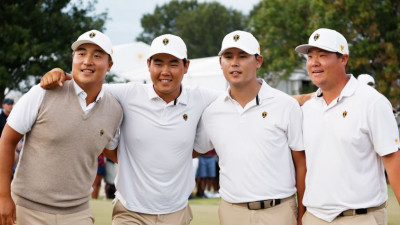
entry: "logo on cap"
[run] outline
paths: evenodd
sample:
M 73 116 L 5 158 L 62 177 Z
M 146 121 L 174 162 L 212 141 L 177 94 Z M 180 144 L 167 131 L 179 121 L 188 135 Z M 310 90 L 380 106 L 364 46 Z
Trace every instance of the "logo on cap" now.
M 169 41 L 166 37 L 164 40 L 163 38 L 163 44 L 166 45 L 170 42 Z
M 90 39 L 91 38 L 93 38 L 97 35 L 93 32 L 89 34 Z
M 319 39 L 320 35 L 318 33 L 314 35 L 314 41 L 317 41 Z
M 340 47 L 342 52 L 344 50 L 344 46 L 342 45 Z
M 237 41 L 241 38 L 240 37 L 237 33 L 236 35 L 234 35 L 233 39 L 235 40 L 233 41 Z

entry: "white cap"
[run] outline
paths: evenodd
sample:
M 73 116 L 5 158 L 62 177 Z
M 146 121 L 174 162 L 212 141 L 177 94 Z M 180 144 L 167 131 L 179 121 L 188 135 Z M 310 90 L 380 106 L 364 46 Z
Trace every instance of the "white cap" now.
M 300 45 L 295 48 L 295 52 L 296 51 L 303 54 L 308 54 L 309 49 L 314 47 L 322 49 L 328 51 L 332 52 L 336 52 L 349 55 L 348 43 L 347 42 L 344 36 L 338 32 L 334 30 L 323 28 L 319 28 L 321 29 L 318 29 L 312 33 L 307 44 Z
M 151 44 L 149 57 L 150 57 L 156 54 L 163 53 L 169 54 L 174 56 L 180 59 L 184 59 L 187 58 L 187 49 L 185 44 L 183 40 L 179 37 L 175 35 L 169 34 L 164 34 L 154 39 Z
M 367 74 L 361 74 L 357 77 L 358 81 L 359 81 L 370 86 L 375 87 L 375 81 L 373 77 L 371 75 Z
M 251 33 L 243 31 L 238 30 L 230 33 L 225 36 L 222 42 L 222 46 L 220 51 L 217 55 L 222 55 L 224 51 L 230 48 L 238 48 L 244 51 L 249 54 L 253 55 L 254 54 L 259 54 L 260 56 L 260 46 L 257 40 Z
M 112 55 L 113 53 L 111 40 L 106 35 L 99 31 L 95 30 L 91 30 L 86 32 L 80 36 L 79 37 L 71 46 L 72 50 L 75 51 L 80 45 L 88 43 L 97 45 L 104 50 L 107 54 Z

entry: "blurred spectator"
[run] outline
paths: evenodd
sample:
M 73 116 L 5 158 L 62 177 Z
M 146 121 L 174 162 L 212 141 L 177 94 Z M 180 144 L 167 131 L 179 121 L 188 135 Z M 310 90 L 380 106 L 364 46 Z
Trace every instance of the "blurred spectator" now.
M 104 180 L 105 182 L 105 194 L 107 199 L 114 199 L 115 197 L 116 188 L 114 182 L 116 174 L 116 166 L 114 162 L 110 159 L 106 157 L 105 170 Z
M 219 190 L 212 190 L 213 187 L 215 187 L 216 173 L 216 154 L 215 150 L 212 150 L 204 154 L 199 157 L 199 175 L 200 189 L 204 192 L 204 196 L 207 198 L 215 198 L 220 197 L 218 191 Z
M 5 98 L 3 101 L 2 105 L 2 109 L 0 115 L 0 137 L 2 133 L 2 131 L 6 123 L 8 117 L 13 107 L 14 101 L 14 100 L 9 98 Z
M 375 88 L 375 81 L 373 77 L 371 75 L 367 74 L 360 74 L 357 78 L 359 81 L 372 87 Z
M 106 175 L 105 164 L 105 155 L 102 153 L 101 153 L 98 158 L 98 165 L 97 174 L 94 181 L 92 186 L 93 190 L 92 193 L 92 197 L 93 199 L 97 199 L 98 198 L 101 185 L 101 182 L 104 177 L 105 173 Z

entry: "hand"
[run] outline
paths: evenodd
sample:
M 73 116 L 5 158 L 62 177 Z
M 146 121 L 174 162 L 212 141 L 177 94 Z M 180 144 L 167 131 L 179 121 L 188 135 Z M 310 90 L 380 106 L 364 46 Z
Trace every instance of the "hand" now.
M 1 197 L 0 200 L 0 225 L 11 225 L 15 224 L 16 220 L 16 207 L 14 202 L 11 197 Z
M 45 74 L 41 79 L 40 86 L 44 89 L 54 89 L 58 87 L 62 87 L 65 80 L 71 80 L 72 78 L 73 77 L 69 74 L 65 73 L 62 69 L 58 68 L 55 68 Z

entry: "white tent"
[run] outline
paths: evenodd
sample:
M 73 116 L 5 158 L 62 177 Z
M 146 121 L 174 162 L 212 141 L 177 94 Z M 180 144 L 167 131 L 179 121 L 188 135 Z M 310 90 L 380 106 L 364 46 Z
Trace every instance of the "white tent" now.
M 219 62 L 219 56 L 210 57 L 195 59 L 190 60 L 189 71 L 184 75 L 183 84 L 192 86 L 195 85 L 203 86 L 219 90 L 226 90 L 227 86 L 227 83 L 223 75 Z M 136 69 L 121 73 L 118 75 L 124 78 L 134 82 L 149 83 L 151 82 L 150 75 L 146 63 L 145 65 Z
M 114 63 L 110 72 L 119 75 L 124 72 L 136 69 L 145 65 L 147 60 L 150 47 L 149 45 L 142 42 L 134 42 L 126 44 L 119 45 L 113 46 L 113 55 L 112 55 Z

